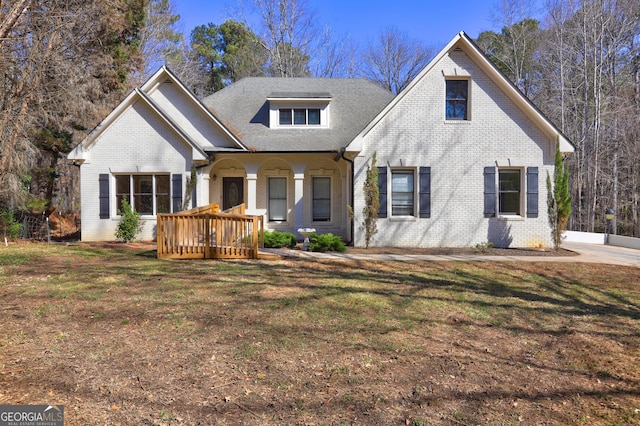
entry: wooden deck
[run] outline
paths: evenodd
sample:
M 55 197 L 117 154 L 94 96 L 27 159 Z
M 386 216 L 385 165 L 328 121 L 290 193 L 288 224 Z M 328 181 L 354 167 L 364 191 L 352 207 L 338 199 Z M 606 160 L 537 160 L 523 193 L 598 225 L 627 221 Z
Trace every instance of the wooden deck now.
M 263 216 L 246 215 L 244 204 L 220 213 L 217 203 L 205 206 L 174 214 L 158 214 L 157 219 L 157 258 L 173 258 L 180 259 L 199 258 L 203 259 L 218 258 L 258 258 L 258 249 L 263 246 Z

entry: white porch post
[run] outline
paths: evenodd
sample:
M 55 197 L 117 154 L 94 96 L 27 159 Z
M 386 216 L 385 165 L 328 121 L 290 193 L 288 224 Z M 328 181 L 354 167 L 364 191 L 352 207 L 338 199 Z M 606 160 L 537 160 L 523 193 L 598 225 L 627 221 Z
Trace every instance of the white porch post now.
M 303 205 L 304 185 L 304 173 L 294 173 L 294 184 L 295 216 L 295 230 L 299 229 L 304 227 Z
M 247 197 L 245 197 L 245 201 L 246 213 L 252 215 L 257 214 L 257 173 L 251 173 L 247 172 L 246 179 L 247 177 Z
M 204 206 L 209 204 L 210 192 L 209 188 L 210 184 L 210 177 L 208 173 L 209 172 L 198 175 L 199 181 L 196 186 L 196 201 L 199 206 L 192 206 L 195 207 Z

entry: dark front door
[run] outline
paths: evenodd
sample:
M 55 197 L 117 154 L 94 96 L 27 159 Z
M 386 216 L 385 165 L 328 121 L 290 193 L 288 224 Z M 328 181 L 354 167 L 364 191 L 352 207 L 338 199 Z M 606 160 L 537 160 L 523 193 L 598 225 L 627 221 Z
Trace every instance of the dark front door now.
M 240 204 L 244 203 L 243 186 L 244 188 L 244 179 L 241 177 L 223 177 L 223 204 L 222 209 L 225 210 L 236 206 Z

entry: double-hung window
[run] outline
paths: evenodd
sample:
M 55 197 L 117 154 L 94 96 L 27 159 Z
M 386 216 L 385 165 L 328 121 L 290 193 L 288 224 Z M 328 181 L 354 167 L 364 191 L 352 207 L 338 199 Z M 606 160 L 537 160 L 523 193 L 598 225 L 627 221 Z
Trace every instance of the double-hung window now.
M 414 174 L 414 170 L 392 170 L 391 174 L 392 180 L 391 184 L 392 194 L 391 193 L 392 216 L 415 216 L 415 203 Z
M 521 170 L 517 169 L 498 169 L 498 201 L 499 215 L 521 215 L 522 208 L 521 193 Z
M 312 221 L 331 221 L 331 179 L 328 177 L 314 177 L 312 181 L 313 182 L 312 195 L 313 199 L 312 212 Z
M 446 95 L 445 104 L 446 120 L 469 120 L 469 102 L 469 80 L 463 79 L 446 79 Z
M 122 209 L 123 200 L 126 200 L 133 208 L 138 213 L 142 215 L 154 215 L 160 213 L 170 213 L 170 177 L 168 174 L 156 175 L 115 175 L 116 183 L 116 197 L 118 214 Z
M 286 183 L 287 181 L 285 177 L 272 177 L 268 179 L 268 221 L 287 221 L 287 210 Z

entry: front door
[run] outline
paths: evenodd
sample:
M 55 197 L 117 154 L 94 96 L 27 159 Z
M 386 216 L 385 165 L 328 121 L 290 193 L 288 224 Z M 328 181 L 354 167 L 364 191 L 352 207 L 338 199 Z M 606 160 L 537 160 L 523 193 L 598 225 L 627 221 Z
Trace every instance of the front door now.
M 240 177 L 223 177 L 223 204 L 222 209 L 225 210 L 236 206 L 240 204 L 244 203 L 244 178 Z

